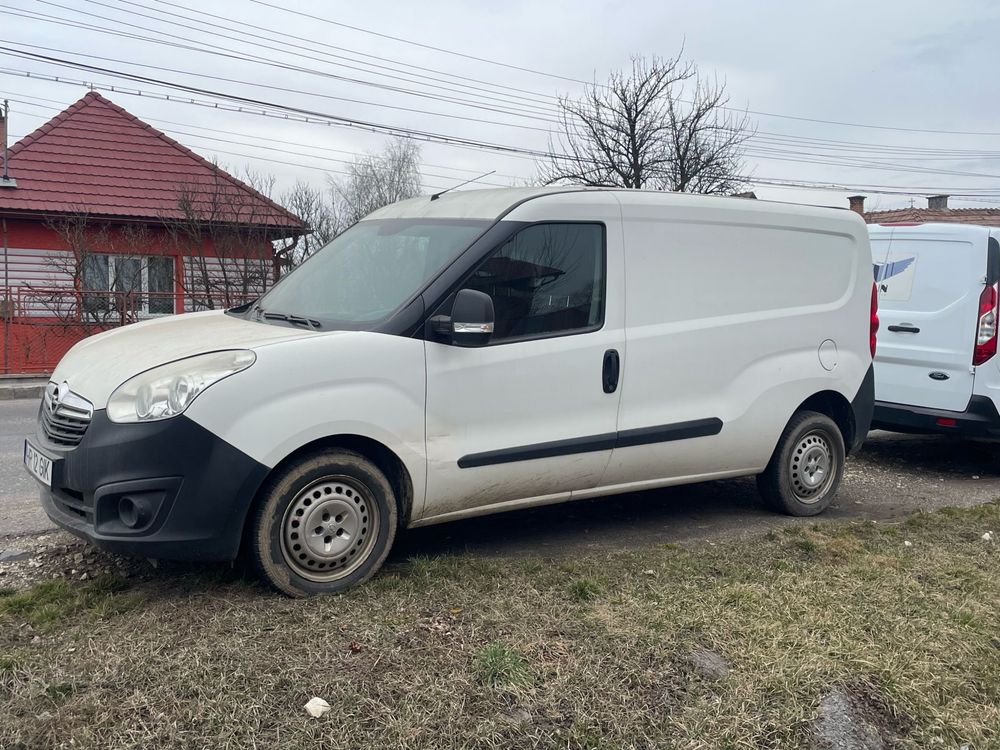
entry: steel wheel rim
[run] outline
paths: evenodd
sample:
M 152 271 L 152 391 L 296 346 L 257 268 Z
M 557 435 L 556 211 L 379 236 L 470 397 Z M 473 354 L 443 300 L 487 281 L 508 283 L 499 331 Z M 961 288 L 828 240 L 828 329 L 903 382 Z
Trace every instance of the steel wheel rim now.
M 297 494 L 285 511 L 281 526 L 281 550 L 285 561 L 297 575 L 315 582 L 327 582 L 340 579 L 354 572 L 366 559 L 377 538 L 380 525 L 378 509 L 371 492 L 363 483 L 347 476 L 332 476 L 315 481 Z
M 829 440 L 825 434 L 819 431 L 812 431 L 803 436 L 793 450 L 789 462 L 789 468 L 792 490 L 798 500 L 806 504 L 812 504 L 821 500 L 830 486 L 837 471 L 837 460 Z

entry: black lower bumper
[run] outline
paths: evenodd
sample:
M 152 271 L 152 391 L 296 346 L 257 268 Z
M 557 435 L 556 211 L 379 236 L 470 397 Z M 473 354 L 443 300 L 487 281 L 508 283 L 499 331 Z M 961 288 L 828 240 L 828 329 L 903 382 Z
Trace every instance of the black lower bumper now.
M 929 433 L 949 434 L 961 437 L 978 438 L 1000 438 L 1000 416 L 994 403 L 990 398 L 983 396 L 972 396 L 966 411 L 959 412 L 931 409 L 876 401 L 872 428 L 898 432 L 922 434 Z
M 854 429 L 853 438 L 846 447 L 848 454 L 852 454 L 859 450 L 867 436 L 872 422 L 875 402 L 874 396 L 875 387 L 874 364 L 869 367 L 858 391 L 851 403 Z
M 244 521 L 249 507 L 267 472 L 267 468 L 183 415 L 158 422 L 135 424 L 112 424 L 103 411 L 96 411 L 80 445 L 69 449 L 49 443 L 39 431 L 31 443 L 52 460 L 52 487 L 41 487 L 41 502 L 48 516 L 58 525 L 108 551 L 142 557 L 179 560 L 231 560 L 238 554 Z

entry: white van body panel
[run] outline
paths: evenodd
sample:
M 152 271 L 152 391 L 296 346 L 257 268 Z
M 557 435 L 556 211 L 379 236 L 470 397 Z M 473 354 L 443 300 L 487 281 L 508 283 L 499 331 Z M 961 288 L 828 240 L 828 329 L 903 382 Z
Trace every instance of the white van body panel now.
M 769 206 L 752 201 L 726 201 L 698 198 L 672 204 L 654 194 L 640 193 L 622 200 L 626 272 L 626 352 L 618 430 L 622 431 L 715 417 L 725 426 L 718 434 L 685 440 L 616 449 L 604 480 L 609 486 L 654 481 L 669 476 L 708 476 L 758 472 L 767 464 L 779 434 L 795 409 L 812 394 L 831 389 L 851 401 L 870 364 L 866 333 L 871 281 L 864 225 L 836 213 L 804 207 Z M 832 370 L 825 369 L 818 352 L 826 340 L 831 351 Z
M 872 225 L 869 229 L 879 295 L 881 325 L 876 360 L 876 401 L 953 412 L 964 412 L 974 393 L 993 393 L 1000 384 L 995 358 L 979 367 L 972 365 L 978 318 L 979 299 L 985 283 L 989 228 L 954 224 L 926 224 L 915 226 Z M 890 330 L 896 326 L 919 331 Z
M 57 384 L 69 379 L 74 392 L 92 402 L 96 408 L 103 408 L 116 388 L 131 377 L 162 364 L 208 352 L 230 349 L 253 349 L 259 345 L 275 342 L 309 338 L 318 334 L 307 330 L 264 325 L 231 316 L 220 310 L 215 310 L 154 319 L 110 330 L 84 339 L 72 347 L 58 364 L 51 378 Z
M 271 468 L 296 450 L 316 440 L 332 436 L 355 435 L 378 441 L 394 452 L 407 469 L 413 484 L 415 509 L 422 507 L 425 484 L 424 433 L 425 387 L 424 342 L 414 339 L 367 332 L 331 332 L 286 341 L 256 348 L 257 359 L 252 368 L 212 385 L 210 398 L 197 398 L 186 411 L 187 416 L 262 464 Z

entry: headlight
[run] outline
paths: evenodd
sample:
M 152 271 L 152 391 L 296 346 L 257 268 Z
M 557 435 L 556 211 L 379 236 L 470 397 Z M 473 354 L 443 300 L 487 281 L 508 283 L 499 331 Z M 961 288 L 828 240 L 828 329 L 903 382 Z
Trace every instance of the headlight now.
M 129 423 L 161 420 L 181 414 L 200 393 L 219 380 L 248 368 L 256 359 L 255 353 L 247 350 L 230 350 L 195 356 L 169 363 L 149 370 L 130 379 L 117 388 L 111 396 L 107 406 L 107 415 L 112 422 Z

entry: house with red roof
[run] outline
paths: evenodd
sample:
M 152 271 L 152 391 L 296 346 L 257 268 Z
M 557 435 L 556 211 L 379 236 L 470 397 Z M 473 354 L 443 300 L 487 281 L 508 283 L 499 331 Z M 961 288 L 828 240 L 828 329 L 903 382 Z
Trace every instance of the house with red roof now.
M 918 224 L 936 222 L 968 224 L 995 227 L 1000 227 L 1000 208 L 993 207 L 973 208 L 951 208 L 948 204 L 949 195 L 928 196 L 927 207 L 910 207 L 897 209 L 866 211 L 864 207 L 866 196 L 859 195 L 848 198 L 850 208 L 860 214 L 868 224 Z
M 185 311 L 234 306 L 259 296 L 278 277 L 274 242 L 291 243 L 309 230 L 302 220 L 258 191 L 98 94 L 91 92 L 11 147 L 0 169 L 0 310 L 3 326 L 0 373 L 48 372 L 75 341 L 108 327 Z M 0 132 L 0 149 L 6 141 L 5 132 Z

